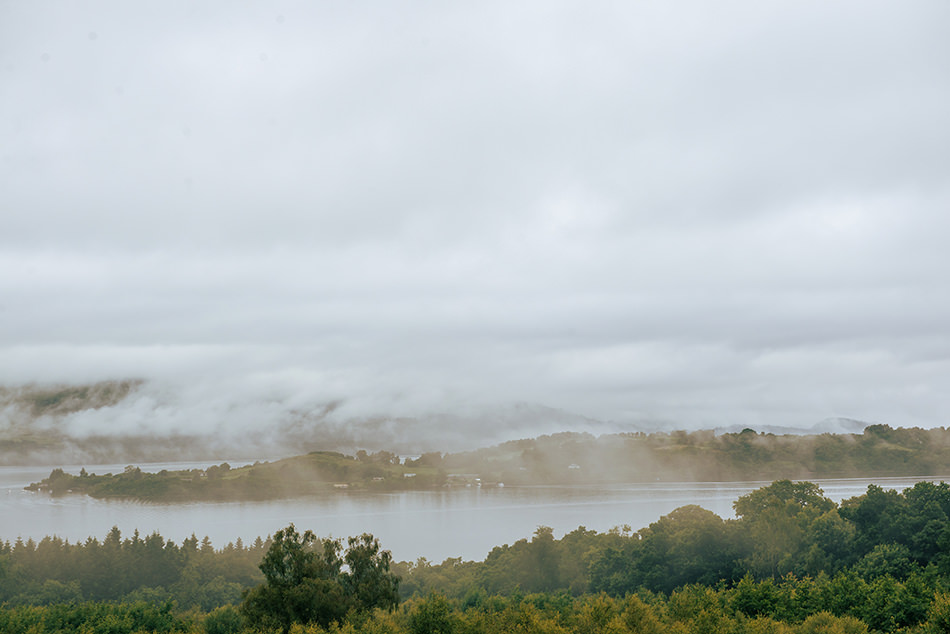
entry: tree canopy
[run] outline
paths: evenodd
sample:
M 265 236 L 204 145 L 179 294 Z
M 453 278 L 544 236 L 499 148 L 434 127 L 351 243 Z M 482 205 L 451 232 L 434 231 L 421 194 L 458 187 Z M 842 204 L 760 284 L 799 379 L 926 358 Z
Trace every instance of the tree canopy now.
M 259 566 L 265 578 L 263 583 L 246 592 L 240 609 L 243 616 L 254 626 L 278 628 L 287 633 L 294 623 L 315 623 L 327 628 L 332 622 L 341 620 L 351 611 L 363 611 L 375 608 L 394 608 L 398 603 L 398 577 L 390 571 L 391 557 L 389 552 L 380 550 L 378 540 L 368 533 L 349 538 L 347 552 L 341 557 L 341 540 L 317 538 L 310 529 L 301 534 L 291 524 L 275 533 L 272 543 Z

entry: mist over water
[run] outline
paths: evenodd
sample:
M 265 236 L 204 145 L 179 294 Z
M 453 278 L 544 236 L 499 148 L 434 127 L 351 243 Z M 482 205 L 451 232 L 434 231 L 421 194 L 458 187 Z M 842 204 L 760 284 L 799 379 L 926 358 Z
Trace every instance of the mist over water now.
M 637 531 L 682 505 L 697 504 L 725 518 L 733 517 L 732 503 L 739 497 L 769 483 L 763 482 L 707 483 L 655 483 L 627 485 L 480 488 L 382 493 L 340 493 L 304 499 L 234 503 L 150 504 L 122 501 L 104 501 L 81 496 L 54 498 L 21 490 L 23 485 L 49 475 L 47 469 L 0 467 L 0 539 L 10 540 L 56 534 L 71 541 L 82 541 L 89 537 L 102 538 L 115 525 L 128 537 L 137 529 L 144 535 L 155 531 L 179 543 L 193 533 L 201 538 L 207 535 L 218 549 L 241 538 L 245 543 L 270 534 L 291 522 L 325 536 L 343 537 L 370 531 L 397 560 L 414 560 L 420 556 L 437 563 L 448 557 L 481 560 L 496 546 L 530 537 L 539 526 L 551 526 L 558 537 L 581 526 L 601 532 L 626 525 Z M 829 498 L 838 501 L 863 494 L 871 482 L 900 491 L 920 480 L 939 481 L 946 478 L 880 478 L 872 479 L 817 480 Z M 165 463 L 146 465 L 146 470 L 204 468 L 209 463 Z M 88 471 L 99 473 L 122 471 L 119 465 L 89 466 Z

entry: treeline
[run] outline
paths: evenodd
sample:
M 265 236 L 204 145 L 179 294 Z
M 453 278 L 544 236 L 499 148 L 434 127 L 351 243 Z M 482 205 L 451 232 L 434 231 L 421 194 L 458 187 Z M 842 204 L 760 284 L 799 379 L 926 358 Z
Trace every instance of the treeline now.
M 361 451 L 355 457 L 336 452 L 321 451 L 271 462 L 260 462 L 236 468 L 225 462 L 205 469 L 165 470 L 155 473 L 146 472 L 130 464 L 122 473 L 94 474 L 82 469 L 79 474 L 69 474 L 59 467 L 53 470 L 48 478 L 29 485 L 25 489 L 55 495 L 84 494 L 97 498 L 119 498 L 158 502 L 222 501 L 233 500 L 263 500 L 319 494 L 336 489 L 350 489 L 386 491 L 414 488 L 425 488 L 445 483 L 446 475 L 433 469 L 402 464 L 398 456 L 384 451 L 371 454 Z
M 779 481 L 740 498 L 734 505 L 739 519 L 725 520 L 697 506 L 682 507 L 640 531 L 617 530 L 604 534 L 580 528 L 556 540 L 550 529 L 540 528 L 531 539 L 495 548 L 483 562 L 463 562 L 455 558 L 433 565 L 423 559 L 399 568 L 405 594 L 425 595 L 436 591 L 463 603 L 479 595 L 538 593 L 580 596 L 598 592 L 616 598 L 645 593 L 669 598 L 677 589 L 692 585 L 714 588 L 750 614 L 794 623 L 820 611 L 856 618 L 877 630 L 888 632 L 921 624 L 929 618 L 935 596 L 950 589 L 950 485 L 921 482 L 900 494 L 871 485 L 866 494 L 838 504 L 824 497 L 816 485 L 806 482 Z
M 732 587 L 748 576 L 777 583 L 790 575 L 797 579 L 827 577 L 843 574 L 871 585 L 886 577 L 902 583 L 912 578 L 934 589 L 950 583 L 950 484 L 922 482 L 900 493 L 871 484 L 866 494 L 844 501 L 840 506 L 825 497 L 815 483 L 782 480 L 737 499 L 734 505 L 738 519 L 725 519 L 697 506 L 683 506 L 637 532 L 620 529 L 601 534 L 581 527 L 556 540 L 550 528 L 540 527 L 532 538 L 494 548 L 483 562 L 465 562 L 454 558 L 435 565 L 423 559 L 399 565 L 404 591 L 409 594 L 441 593 L 461 599 L 474 587 L 491 594 L 521 592 L 566 592 L 573 595 L 602 592 L 618 597 L 644 589 L 663 594 L 688 584 Z
M 334 620 L 355 632 L 493 632 L 497 631 L 604 632 L 676 631 L 691 632 L 773 632 L 948 631 L 950 620 L 950 484 L 922 482 L 900 493 L 871 485 L 866 494 L 835 504 L 813 483 L 780 480 L 736 500 L 737 519 L 724 519 L 696 506 L 682 507 L 637 532 L 622 528 L 602 533 L 579 528 L 557 540 L 550 529 L 541 527 L 532 538 L 497 547 L 481 563 L 450 558 L 437 565 L 423 560 L 392 565 L 404 604 L 399 610 L 337 614 Z M 103 540 L 71 545 L 54 538 L 3 545 L 0 549 L 0 618 L 44 619 L 67 603 L 82 607 L 84 601 L 123 601 L 122 605 L 175 606 L 167 611 L 178 629 L 224 627 L 221 631 L 237 632 L 248 625 L 236 607 L 264 577 L 257 567 L 276 542 L 259 540 L 249 547 L 236 543 L 216 551 L 207 540 L 190 539 L 179 546 L 155 536 L 124 538 L 116 528 Z M 35 632 L 59 631 L 42 624 Z M 181 613 L 191 607 L 190 621 Z
M 860 434 L 780 435 L 744 430 L 739 433 L 716 434 L 711 431 L 616 434 L 597 437 L 580 433 L 566 433 L 508 442 L 494 447 L 458 454 L 425 454 L 426 463 L 450 472 L 479 473 L 484 481 L 500 481 L 506 484 L 587 483 L 655 481 L 732 481 L 844 477 L 945 475 L 950 459 L 950 429 L 892 428 L 886 425 L 871 425 Z
M 823 496 L 818 486 L 807 482 L 778 481 L 740 498 L 735 504 L 738 518 L 726 520 L 697 506 L 683 506 L 638 532 L 621 529 L 600 533 L 581 527 L 556 540 L 550 528 L 540 527 L 532 538 L 494 548 L 481 563 L 452 558 L 437 564 L 421 560 L 396 564 L 404 596 L 437 592 L 461 599 L 473 587 L 491 594 L 520 592 L 566 592 L 573 595 L 599 591 L 618 597 L 643 588 L 664 594 L 689 583 L 734 585 L 749 573 L 756 579 L 780 580 L 790 573 L 800 578 L 851 572 L 869 583 L 887 575 L 901 582 L 915 575 L 942 582 L 950 577 L 950 485 L 921 482 L 900 493 L 871 485 L 865 494 L 838 505 Z M 236 601 L 242 590 L 261 582 L 258 566 L 271 541 L 259 539 L 247 546 L 239 540 L 216 550 L 208 538 L 191 537 L 178 545 L 157 534 L 123 536 L 116 527 L 105 538 L 73 543 L 54 537 L 0 543 L 0 602 L 42 604 L 73 600 L 175 600 L 181 607 L 198 606 L 207 609 Z
M 178 545 L 156 533 L 143 537 L 136 533 L 124 539 L 118 528 L 113 528 L 102 541 L 92 538 L 80 543 L 70 543 L 54 536 L 46 536 L 37 543 L 32 539 L 0 543 L 0 603 L 7 606 L 28 605 L 47 605 L 91 601 L 143 601 L 155 604 L 173 602 L 180 609 L 196 608 L 207 611 L 223 605 L 239 603 L 243 591 L 259 583 L 263 577 L 258 567 L 272 541 L 259 539 L 247 546 L 241 540 L 216 550 L 207 537 L 200 541 L 194 535 Z
M 753 584 L 731 589 L 694 585 L 681 588 L 667 596 L 643 593 L 617 598 L 602 594 L 577 597 L 547 593 L 499 595 L 474 594 L 462 601 L 437 594 L 411 598 L 395 608 L 351 613 L 326 627 L 316 623 L 295 623 L 287 627 L 249 625 L 236 607 L 227 606 L 207 612 L 196 611 L 178 612 L 171 604 L 129 603 L 75 603 L 41 607 L 27 606 L 0 608 L 0 630 L 6 634 L 326 634 L 668 634 L 859 634 L 894 631 L 895 625 L 886 614 L 882 623 L 849 614 L 836 614 L 813 597 L 807 581 L 782 584 Z M 950 595 L 940 592 L 910 609 L 923 608 L 919 622 L 899 629 L 907 634 L 939 634 L 950 629 Z M 782 599 L 779 609 L 768 608 L 757 595 L 773 592 Z M 875 597 L 900 613 L 898 588 L 892 594 Z M 878 608 L 869 605 L 867 611 L 870 615 Z M 823 604 L 834 608 L 834 600 Z
M 405 459 L 384 450 L 370 455 L 363 450 L 352 456 L 326 451 L 234 468 L 225 463 L 202 470 L 147 472 L 131 465 L 119 474 L 70 474 L 55 468 L 46 479 L 27 488 L 56 495 L 80 493 L 99 498 L 129 498 L 147 501 L 255 500 L 312 495 L 337 490 L 395 490 L 478 485 L 588 484 L 651 481 L 724 481 L 850 477 L 943 475 L 950 460 L 950 431 L 943 429 L 893 429 L 885 425 L 871 425 L 861 434 L 827 434 L 808 436 L 763 434 L 748 429 L 739 433 L 715 435 L 712 431 L 594 435 L 567 433 L 515 441 L 475 451 L 455 454 L 429 453 Z

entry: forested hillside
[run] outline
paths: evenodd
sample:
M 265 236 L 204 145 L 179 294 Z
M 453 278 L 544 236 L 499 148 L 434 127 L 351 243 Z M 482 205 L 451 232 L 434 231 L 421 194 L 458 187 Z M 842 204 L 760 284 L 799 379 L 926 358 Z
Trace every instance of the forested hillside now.
M 842 477 L 872 475 L 942 475 L 950 472 L 950 433 L 947 429 L 895 428 L 884 425 L 871 425 L 861 434 L 778 435 L 746 431 L 716 435 L 713 431 L 593 435 L 567 433 L 505 443 L 492 448 L 431 458 L 431 462 L 447 470 L 478 471 L 486 478 L 512 484 L 559 482 L 626 482 L 662 480 L 677 481 L 727 481 L 786 478 Z
M 384 412 L 347 411 L 342 400 L 320 397 L 295 397 L 287 393 L 247 394 L 228 385 L 212 388 L 142 380 L 115 380 L 84 384 L 30 384 L 0 387 L 0 462 L 9 465 L 111 464 L 190 460 L 203 462 L 228 458 L 270 459 L 315 451 L 393 451 L 406 454 L 437 450 L 459 451 L 516 437 L 527 437 L 567 429 L 606 432 L 618 429 L 617 425 L 538 404 L 513 403 L 472 410 L 463 414 L 436 411 L 415 416 L 391 415 Z M 640 429 L 629 422 L 622 429 Z
M 664 481 L 739 481 L 799 478 L 898 476 L 937 476 L 950 473 L 950 431 L 943 429 L 895 429 L 882 425 L 867 426 L 863 434 L 773 435 L 746 430 L 739 433 L 716 435 L 711 432 L 593 435 L 566 433 L 510 442 L 471 452 L 448 454 L 432 452 L 404 459 L 388 450 L 351 456 L 336 452 L 316 452 L 296 457 L 233 468 L 227 463 L 204 469 L 148 473 L 131 465 L 118 474 L 67 473 L 56 468 L 47 479 L 31 485 L 30 489 L 57 495 L 81 493 L 100 498 L 128 498 L 148 501 L 251 500 L 310 495 L 336 490 L 392 490 L 479 485 L 585 484 Z

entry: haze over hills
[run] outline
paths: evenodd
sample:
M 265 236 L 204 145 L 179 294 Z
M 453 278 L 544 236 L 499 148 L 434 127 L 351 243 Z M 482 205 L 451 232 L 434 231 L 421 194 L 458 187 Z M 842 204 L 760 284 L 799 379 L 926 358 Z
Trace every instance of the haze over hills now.
M 541 405 L 524 403 L 489 407 L 463 408 L 458 412 L 432 412 L 417 416 L 354 416 L 341 414 L 341 402 L 303 403 L 281 398 L 229 401 L 222 395 L 212 398 L 180 393 L 165 385 L 138 380 L 124 380 L 75 385 L 0 387 L 0 457 L 6 463 L 36 464 L 132 462 L 229 458 L 267 459 L 318 450 L 387 450 L 413 454 L 429 451 L 465 451 L 515 439 L 567 431 L 595 434 L 668 431 L 678 427 L 668 422 L 644 421 L 624 422 L 604 421 Z M 780 434 L 860 433 L 868 423 L 847 418 L 830 418 L 816 424 L 799 428 L 768 426 L 755 428 L 760 432 Z M 739 433 L 743 426 L 716 427 L 715 433 Z
M 865 428 L 874 423 L 843 417 L 828 417 L 809 427 L 794 427 L 775 425 L 764 425 L 752 427 L 755 431 L 780 435 L 785 434 L 804 435 L 829 433 L 834 434 L 860 434 Z M 740 425 L 731 425 L 715 428 L 716 433 L 738 433 L 748 426 Z
M 231 458 L 264 459 L 318 450 L 389 450 L 412 454 L 428 451 L 457 451 L 481 447 L 516 438 L 568 430 L 597 434 L 618 431 L 639 431 L 636 425 L 622 426 L 539 405 L 522 403 L 490 408 L 471 408 L 458 412 L 434 412 L 419 416 L 341 415 L 340 402 L 302 403 L 289 399 L 229 400 L 225 395 L 191 395 L 160 384 L 136 380 L 123 380 L 81 385 L 25 386 L 0 388 L 0 457 L 5 463 L 120 462 Z

